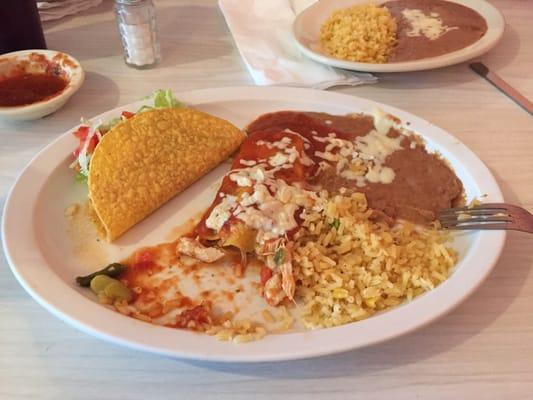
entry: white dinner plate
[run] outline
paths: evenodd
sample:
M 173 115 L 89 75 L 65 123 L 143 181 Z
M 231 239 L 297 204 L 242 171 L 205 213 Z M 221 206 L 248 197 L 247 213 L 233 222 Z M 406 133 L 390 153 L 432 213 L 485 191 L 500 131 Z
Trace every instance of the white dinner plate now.
M 11 191 L 5 205 L 2 228 L 5 253 L 15 276 L 30 295 L 50 312 L 83 331 L 115 343 L 150 352 L 190 359 L 242 362 L 274 361 L 304 358 L 349 350 L 390 339 L 420 327 L 449 311 L 476 289 L 489 273 L 499 257 L 505 238 L 504 231 L 487 231 L 459 234 L 454 244 L 461 257 L 451 277 L 435 289 L 410 302 L 362 321 L 328 329 L 269 335 L 260 341 L 238 345 L 219 341 L 209 336 L 148 324 L 109 310 L 96 302 L 89 290 L 76 287 L 74 277 L 96 269 L 97 265 L 91 265 L 83 255 L 84 243 L 73 244 L 63 210 L 74 201 L 82 201 L 87 192 L 85 186 L 74 182 L 73 172 L 67 168 L 71 161 L 70 152 L 78 145 L 70 130 L 41 151 L 22 172 Z M 304 110 L 343 114 L 355 112 L 370 112 L 377 107 L 400 118 L 426 139 L 428 149 L 439 151 L 451 164 L 462 181 L 469 199 L 485 195 L 486 201 L 503 201 L 499 187 L 487 168 L 469 149 L 449 133 L 407 112 L 362 98 L 335 93 L 293 88 L 242 87 L 211 89 L 180 93 L 176 96 L 191 106 L 226 119 L 241 127 L 263 113 L 282 110 Z M 229 167 L 227 163 L 209 174 L 140 223 L 112 244 L 100 243 L 109 261 L 117 261 L 130 254 L 133 249 L 166 241 L 173 229 L 209 205 L 216 191 L 218 181 Z M 122 110 L 136 111 L 145 101 L 120 107 L 95 117 L 104 121 L 119 115 Z M 95 238 L 87 237 L 87 245 L 95 242 Z M 258 294 L 259 303 L 264 304 Z
M 359 4 L 367 4 L 369 0 L 328 0 L 326 1 L 318 1 L 300 13 L 296 18 L 293 24 L 293 34 L 300 49 L 304 55 L 318 62 L 335 67 L 356 71 L 373 72 L 403 72 L 433 69 L 460 63 L 478 57 L 488 51 L 496 45 L 502 36 L 505 28 L 505 21 L 499 10 L 484 0 L 448 0 L 468 7 L 475 10 L 486 20 L 488 29 L 485 35 L 476 42 L 462 49 L 439 56 L 412 61 L 380 64 L 355 62 L 343 60 L 329 56 L 322 48 L 320 42 L 320 28 L 329 16 L 336 10 Z M 380 5 L 388 0 L 377 0 L 372 3 Z

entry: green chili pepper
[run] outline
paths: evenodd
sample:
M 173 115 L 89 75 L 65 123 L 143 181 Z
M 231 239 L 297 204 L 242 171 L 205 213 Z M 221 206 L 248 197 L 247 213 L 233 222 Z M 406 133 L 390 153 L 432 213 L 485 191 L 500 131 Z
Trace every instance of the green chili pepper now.
M 105 288 L 113 282 L 115 281 L 114 279 L 109 277 L 106 275 L 97 275 L 91 280 L 90 285 L 90 289 L 96 294 L 100 294 L 98 293 L 103 292 Z
M 97 275 L 91 280 L 90 287 L 93 292 L 97 295 L 102 294 L 113 301 L 119 300 L 120 301 L 131 301 L 133 295 L 131 291 L 128 287 L 118 280 L 109 277 L 105 275 Z
M 93 278 L 99 275 L 104 275 L 113 278 L 120 276 L 128 267 L 124 265 L 119 263 L 112 263 L 107 266 L 101 270 L 95 272 L 89 275 L 85 276 L 81 276 L 76 278 L 76 282 L 83 287 L 89 287 Z
M 103 291 L 104 295 L 113 300 L 125 301 L 130 302 L 133 296 L 131 290 L 121 282 L 117 280 L 111 278 L 113 281 L 105 287 Z
M 331 225 L 331 227 L 337 230 L 340 226 L 340 219 L 336 218 L 335 218 L 330 225 Z

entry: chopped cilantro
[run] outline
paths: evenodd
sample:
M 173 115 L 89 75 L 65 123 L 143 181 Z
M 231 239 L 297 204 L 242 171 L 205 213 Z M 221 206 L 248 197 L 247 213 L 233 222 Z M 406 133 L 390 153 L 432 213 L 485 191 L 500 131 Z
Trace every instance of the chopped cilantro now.
M 330 225 L 332 225 L 330 226 L 336 230 L 338 230 L 338 229 L 340 225 L 340 219 L 336 218 L 335 218 Z
M 273 259 L 276 265 L 277 266 L 281 265 L 284 261 L 285 256 L 284 249 L 285 248 L 278 248 L 275 253 Z

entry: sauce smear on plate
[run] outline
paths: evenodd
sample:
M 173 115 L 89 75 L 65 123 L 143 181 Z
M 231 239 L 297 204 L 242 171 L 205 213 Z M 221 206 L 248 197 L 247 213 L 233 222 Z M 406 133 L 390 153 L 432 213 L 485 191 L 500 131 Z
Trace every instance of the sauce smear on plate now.
M 7 107 L 26 105 L 38 102 L 55 96 L 61 93 L 67 85 L 67 81 L 61 77 L 55 75 L 43 73 L 33 74 L 24 73 L 19 75 L 0 80 L 0 106 Z

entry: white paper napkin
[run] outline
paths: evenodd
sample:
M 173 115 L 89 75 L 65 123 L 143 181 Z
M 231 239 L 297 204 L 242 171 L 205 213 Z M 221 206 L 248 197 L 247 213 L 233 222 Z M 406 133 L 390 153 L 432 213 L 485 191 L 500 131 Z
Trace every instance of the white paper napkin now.
M 315 62 L 307 58 L 298 50 L 291 32 L 292 23 L 295 17 L 295 10 L 300 11 L 313 0 L 282 0 L 219 0 L 219 4 L 240 53 L 255 83 L 259 85 L 280 85 L 306 87 L 321 89 L 326 89 L 333 86 L 348 85 L 352 86 L 377 82 L 376 78 L 370 74 L 364 73 L 354 73 L 332 68 Z
M 38 1 L 37 4 L 41 20 L 46 21 L 58 19 L 68 15 L 72 15 L 102 3 L 102 0 L 49 0 L 47 1 Z

